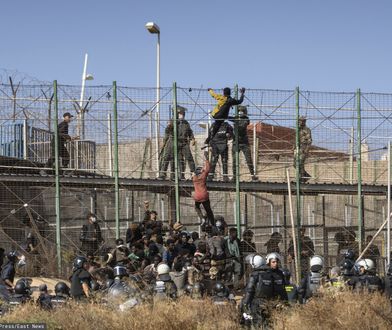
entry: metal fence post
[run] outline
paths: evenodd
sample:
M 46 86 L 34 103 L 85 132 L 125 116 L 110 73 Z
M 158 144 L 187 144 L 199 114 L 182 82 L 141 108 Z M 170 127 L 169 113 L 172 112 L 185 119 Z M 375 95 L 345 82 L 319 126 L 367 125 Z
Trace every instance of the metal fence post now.
M 179 170 L 178 147 L 178 124 L 177 101 L 177 86 L 175 81 L 173 84 L 173 138 L 174 138 L 173 145 L 174 153 L 175 175 L 175 192 L 176 222 L 179 223 L 180 221 L 180 210 L 179 187 Z
M 300 278 L 301 272 L 301 264 L 300 260 L 301 252 L 300 227 L 301 227 L 301 199 L 300 186 L 301 182 L 300 163 L 300 141 L 299 128 L 300 106 L 300 100 L 299 102 L 300 90 L 297 86 L 295 91 L 296 109 L 296 166 L 296 209 L 297 231 L 296 233 L 297 237 L 297 245 L 298 261 L 297 278 Z
M 114 135 L 114 167 L 115 189 L 115 231 L 116 238 L 117 240 L 120 236 L 119 212 L 119 175 L 118 152 L 118 128 L 117 105 L 117 85 L 115 80 L 113 83 L 113 113 Z
M 391 215 L 390 217 L 391 211 L 391 143 L 389 140 L 388 145 L 388 160 L 387 164 L 388 168 L 388 175 L 387 202 L 387 216 L 388 220 L 387 225 L 387 246 L 386 250 L 387 256 L 386 254 L 387 260 L 387 266 L 389 266 L 391 261 L 391 252 L 390 254 L 391 248 L 391 223 L 390 225 L 391 219 Z
M 236 192 L 235 202 L 236 208 L 235 210 L 236 214 L 236 225 L 238 237 L 241 238 L 241 213 L 240 209 L 241 205 L 240 200 L 240 175 L 239 152 L 239 122 L 238 107 L 236 104 L 235 109 L 235 120 L 234 131 L 235 139 L 234 143 L 235 151 L 235 165 L 236 175 L 235 179 L 236 185 L 235 184 Z M 235 98 L 238 99 L 238 85 L 235 85 L 234 90 Z
M 58 273 L 61 273 L 62 266 L 61 243 L 61 230 L 60 211 L 61 213 L 60 204 L 60 184 L 59 175 L 60 169 L 59 158 L 58 119 L 58 93 L 57 80 L 54 80 L 53 84 L 54 94 L 54 116 L 53 127 L 54 135 L 55 157 L 55 201 L 56 223 L 56 247 L 57 263 Z
M 363 232 L 362 223 L 362 218 L 363 214 L 362 209 L 363 205 L 362 204 L 362 164 L 361 160 L 362 152 L 362 148 L 361 125 L 361 92 L 358 88 L 356 93 L 357 101 L 357 170 L 358 192 L 357 198 L 358 212 L 358 226 L 359 248 L 359 252 L 363 251 L 362 250 L 363 240 L 362 230 Z

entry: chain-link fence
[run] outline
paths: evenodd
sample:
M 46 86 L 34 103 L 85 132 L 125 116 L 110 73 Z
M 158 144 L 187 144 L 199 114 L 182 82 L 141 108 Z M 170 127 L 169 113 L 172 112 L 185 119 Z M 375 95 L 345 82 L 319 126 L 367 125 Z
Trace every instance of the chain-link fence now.
M 203 165 L 203 145 L 214 121 L 210 114 L 217 102 L 206 89 L 173 87 L 160 89 L 160 101 L 156 102 L 156 89 L 109 86 L 86 87 L 83 101 L 80 86 L 52 85 L 4 85 L 0 86 L 0 150 L 1 160 L 0 193 L 2 206 L 0 210 L 0 242 L 6 250 L 13 248 L 23 249 L 34 260 L 35 270 L 40 273 L 50 265 L 55 271 L 61 258 L 64 264 L 81 251 L 80 233 L 89 211 L 95 213 L 103 235 L 102 251 L 113 246 L 115 236 L 124 237 L 127 228 L 134 222 L 142 222 L 144 217 L 144 201 L 149 200 L 151 210 L 156 210 L 160 219 L 169 226 L 180 219 L 188 231 L 199 231 L 200 220 L 195 212 L 191 179 L 196 167 Z M 214 175 L 208 183 L 213 214 L 224 216 L 228 225 L 253 231 L 257 251 L 265 253 L 272 233 L 278 232 L 280 253 L 286 255 L 292 236 L 291 223 L 304 225 L 314 244 L 316 252 L 325 256 L 330 267 L 336 262 L 341 246 L 339 239 L 341 231 L 356 233 L 356 240 L 364 247 L 366 234 L 373 234 L 387 217 L 388 142 L 391 120 L 392 94 L 315 92 L 298 90 L 246 90 L 244 102 L 250 122 L 245 131 L 247 136 L 246 148 L 240 148 L 239 173 L 234 171 L 236 134 L 244 134 L 235 127 L 235 117 L 226 123 L 235 129 L 224 138 L 228 148 L 222 153 L 210 148 L 210 160 L 219 154 Z M 311 143 L 303 160 L 308 177 L 304 180 L 296 169 L 296 148 L 302 147 L 300 117 L 304 117 L 311 134 Z M 56 154 L 54 136 L 65 134 L 57 127 L 67 112 L 74 116 L 64 146 L 60 140 Z M 185 108 L 185 117 L 192 131 L 190 135 L 181 135 L 180 120 L 173 120 L 179 115 L 173 110 L 175 105 Z M 386 231 L 375 240 L 383 258 L 388 254 L 385 249 Z M 287 169 L 291 181 L 299 183 L 292 186 L 294 196 L 288 196 Z M 289 198 L 294 204 L 294 220 L 290 215 Z M 234 116 L 237 110 L 233 108 L 229 116 Z M 174 122 L 178 133 L 172 134 Z M 177 181 L 175 174 L 177 158 Z

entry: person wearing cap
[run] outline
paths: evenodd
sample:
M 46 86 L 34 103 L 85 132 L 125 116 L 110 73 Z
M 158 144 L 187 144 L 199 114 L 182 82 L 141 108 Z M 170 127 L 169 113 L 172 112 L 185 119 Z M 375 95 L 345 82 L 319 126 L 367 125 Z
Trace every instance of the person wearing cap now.
M 251 152 L 249 145 L 249 142 L 247 128 L 250 123 L 249 118 L 247 114 L 247 106 L 238 106 L 238 117 L 230 117 L 228 118 L 234 122 L 234 133 L 238 131 L 238 146 L 237 146 L 235 137 L 233 137 L 232 160 L 233 158 L 233 180 L 235 180 L 236 174 L 236 152 L 241 153 L 241 150 L 245 157 L 246 162 L 253 181 L 259 180 L 255 174 L 255 170 L 253 164 Z
M 178 141 L 178 156 L 180 163 L 180 169 L 181 173 L 180 178 L 183 179 L 185 178 L 184 173 L 185 173 L 186 165 L 186 161 L 192 174 L 195 172 L 195 163 L 190 148 L 190 142 L 194 147 L 195 143 L 194 135 L 189 123 L 185 118 L 186 108 L 177 105 L 178 119 L 177 133 Z
M 74 116 L 67 112 L 63 114 L 63 120 L 58 126 L 58 154 L 62 161 L 62 167 L 66 168 L 69 164 L 70 158 L 69 153 L 66 147 L 67 142 L 79 139 L 79 136 L 71 137 L 69 134 L 69 124 Z M 45 167 L 52 168 L 54 164 L 55 160 L 55 141 L 53 136 L 51 143 L 51 152 L 50 156 L 47 161 Z M 46 175 L 45 171 L 41 170 L 41 175 Z
M 223 89 L 223 95 L 216 94 L 211 88 L 208 88 L 208 91 L 213 98 L 217 100 L 217 104 L 211 114 L 215 121 L 213 124 L 212 128 L 209 132 L 207 139 L 205 141 L 205 145 L 203 149 L 207 147 L 210 143 L 210 141 L 214 138 L 215 134 L 219 131 L 220 127 L 224 121 L 228 119 L 229 113 L 232 106 L 238 105 L 242 103 L 244 99 L 245 88 L 241 88 L 240 92 L 241 94 L 238 100 L 231 97 L 231 89 L 227 87 Z
M 312 138 L 311 131 L 306 125 L 306 118 L 302 116 L 298 118 L 299 126 L 299 152 L 298 156 L 299 160 L 299 169 L 301 182 L 305 182 L 309 180 L 311 176 L 305 169 L 305 162 L 308 157 L 311 145 L 312 145 Z M 297 160 L 296 149 L 294 149 L 294 168 L 296 168 Z

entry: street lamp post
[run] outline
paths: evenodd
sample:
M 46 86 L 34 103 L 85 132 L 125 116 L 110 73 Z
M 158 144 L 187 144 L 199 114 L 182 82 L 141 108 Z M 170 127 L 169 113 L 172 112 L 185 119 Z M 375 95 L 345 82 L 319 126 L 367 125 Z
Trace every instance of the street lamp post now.
M 145 26 L 148 31 L 153 34 L 157 34 L 157 62 L 156 89 L 157 87 L 156 96 L 156 108 L 155 106 L 156 112 L 156 146 L 157 168 L 157 177 L 159 174 L 159 150 L 160 128 L 160 29 L 158 25 L 153 22 L 148 22 Z
M 86 80 L 92 80 L 94 79 L 92 75 L 86 73 L 87 71 L 88 55 L 86 52 L 85 57 L 84 66 L 83 70 L 82 79 L 81 93 L 79 105 L 79 110 L 77 131 L 77 135 L 83 140 L 85 139 L 85 132 L 84 113 L 83 103 L 85 91 L 85 84 Z

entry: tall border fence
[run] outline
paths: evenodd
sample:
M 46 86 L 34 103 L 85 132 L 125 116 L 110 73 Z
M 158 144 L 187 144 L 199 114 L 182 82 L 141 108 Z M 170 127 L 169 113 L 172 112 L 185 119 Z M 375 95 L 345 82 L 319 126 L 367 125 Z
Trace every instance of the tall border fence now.
M 192 176 L 195 167 L 203 165 L 203 144 L 215 120 L 210 116 L 217 102 L 206 89 L 177 87 L 161 88 L 157 102 L 157 88 L 123 87 L 114 83 L 108 86 L 85 86 L 84 99 L 80 100 L 81 88 L 55 82 L 50 85 L 0 85 L 0 197 L 0 241 L 5 249 L 17 248 L 25 250 L 32 232 L 39 252 L 28 254 L 34 261 L 36 271 L 61 272 L 75 254 L 80 254 L 80 230 L 89 211 L 97 215 L 103 234 L 102 252 L 114 245 L 114 238 L 124 237 L 126 229 L 133 223 L 143 221 L 144 200 L 150 201 L 150 208 L 156 210 L 160 219 L 169 227 L 180 221 L 188 231 L 199 231 L 200 220 L 194 210 Z M 258 252 L 266 253 L 266 244 L 273 233 L 280 233 L 279 247 L 285 258 L 295 231 L 299 243 L 300 228 L 304 227 L 315 245 L 317 253 L 324 255 L 329 266 L 335 264 L 341 250 L 354 241 L 362 252 L 368 242 L 367 236 L 375 233 L 390 215 L 390 149 L 392 114 L 392 94 L 369 93 L 359 90 L 351 92 L 328 92 L 306 91 L 296 88 L 291 90 L 247 89 L 242 105 L 246 106 L 250 123 L 246 129 L 247 143 L 251 158 L 245 161 L 243 153 L 234 147 L 240 132 L 236 123 L 237 105 L 230 110 L 231 121 L 226 122 L 234 127 L 234 138 L 227 138 L 227 165 L 221 158 L 216 165 L 214 177 L 208 184 L 214 214 L 224 216 L 229 226 L 237 226 L 240 235 L 245 229 L 253 230 Z M 303 181 L 300 169 L 302 137 L 302 117 L 311 133 L 311 144 L 306 152 L 305 168 L 310 177 Z M 179 134 L 178 107 L 183 108 L 194 138 L 187 141 Z M 66 112 L 73 114 L 65 147 L 60 145 L 58 125 Z M 374 242 L 381 250 L 382 258 L 390 258 L 390 231 L 384 229 Z M 166 180 L 160 180 L 164 158 L 168 162 Z M 252 179 L 250 164 L 254 169 L 258 181 Z M 238 86 L 233 86 L 233 96 L 238 96 Z M 383 271 L 384 263 L 380 261 L 378 270 Z M 53 166 L 47 166 L 50 158 L 54 159 Z M 64 157 L 63 148 L 70 154 Z M 221 95 L 222 89 L 215 89 Z

